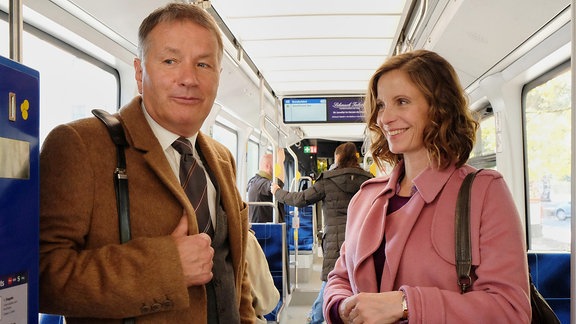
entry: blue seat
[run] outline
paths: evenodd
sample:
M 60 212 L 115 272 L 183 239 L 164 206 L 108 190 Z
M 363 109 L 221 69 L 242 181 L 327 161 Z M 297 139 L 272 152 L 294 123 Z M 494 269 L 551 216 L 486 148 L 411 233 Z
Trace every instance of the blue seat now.
M 532 279 L 536 287 L 552 308 L 562 323 L 570 324 L 570 253 L 540 253 L 528 252 L 528 262 Z
M 40 315 L 39 313 L 39 324 L 64 324 L 64 319 L 63 317 L 59 315 L 45 314 L 41 313 Z
M 278 322 L 280 313 L 284 305 L 285 297 L 288 292 L 284 290 L 289 288 L 287 261 L 286 230 L 286 224 L 282 223 L 252 223 L 251 227 L 266 256 L 273 279 L 276 287 L 280 293 L 281 298 L 275 309 L 264 317 L 269 321 Z

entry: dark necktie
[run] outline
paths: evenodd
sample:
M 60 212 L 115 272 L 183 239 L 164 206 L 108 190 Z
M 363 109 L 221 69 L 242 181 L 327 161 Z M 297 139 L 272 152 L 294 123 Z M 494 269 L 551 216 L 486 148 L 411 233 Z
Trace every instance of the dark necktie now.
M 192 205 L 195 211 L 198 223 L 199 231 L 213 235 L 213 230 L 208 206 L 207 193 L 207 183 L 206 176 L 203 169 L 197 162 L 193 155 L 193 149 L 191 144 L 185 137 L 179 137 L 172 145 L 181 155 L 179 172 L 180 182 Z

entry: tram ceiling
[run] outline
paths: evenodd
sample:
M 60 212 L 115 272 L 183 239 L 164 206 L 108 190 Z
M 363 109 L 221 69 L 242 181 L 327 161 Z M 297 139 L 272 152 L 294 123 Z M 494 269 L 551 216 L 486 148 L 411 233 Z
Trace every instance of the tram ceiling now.
M 229 54 L 237 59 L 249 58 L 276 96 L 319 94 L 362 94 L 373 71 L 389 56 L 396 52 L 399 47 L 402 51 L 419 48 L 426 48 L 440 53 L 454 65 L 465 87 L 469 86 L 489 71 L 515 58 L 513 54 L 548 25 L 551 20 L 570 6 L 571 0 L 538 1 L 534 0 L 460 0 L 388 0 L 384 1 L 364 0 L 319 0 L 296 3 L 292 1 L 246 0 L 180 0 L 184 2 L 196 2 L 213 9 L 231 32 L 238 52 Z M 136 1 L 132 0 L 50 0 L 50 2 L 75 13 L 79 18 L 88 17 L 115 33 L 121 44 L 134 52 L 137 42 L 137 26 L 150 11 L 166 4 L 167 0 Z M 26 4 L 35 7 L 46 1 L 40 0 L 28 0 Z
M 319 0 L 296 3 L 292 1 L 246 0 L 180 0 L 184 2 L 199 2 L 213 10 L 232 35 L 232 47 L 227 46 L 228 58 L 245 67 L 248 59 L 251 63 L 253 85 L 242 87 L 248 79 L 230 80 L 221 85 L 221 93 L 227 98 L 236 97 L 235 101 L 221 103 L 225 106 L 249 106 L 256 110 L 261 108 L 258 79 L 262 78 L 270 93 L 265 95 L 269 115 L 274 117 L 277 98 L 299 95 L 360 95 L 364 93 L 371 74 L 386 58 L 398 51 L 420 48 L 425 48 L 438 52 L 453 64 L 465 88 L 472 89 L 482 77 L 498 72 L 522 56 L 523 44 L 549 36 L 553 19 L 569 11 L 570 0 L 539 1 L 535 0 L 460 0 L 388 0 L 384 1 L 364 0 Z M 74 13 L 78 18 L 88 17 L 114 33 L 114 39 L 125 48 L 135 53 L 137 41 L 137 26 L 150 11 L 166 4 L 167 0 L 136 1 L 132 0 L 117 1 L 113 0 L 28 0 L 25 4 L 33 8 L 52 3 Z M 315 138 L 315 129 L 301 127 L 307 138 Z M 257 111 L 242 115 L 258 116 Z M 247 92 L 252 94 L 249 98 L 241 99 Z M 251 101 L 243 104 L 237 100 Z
M 301 6 L 293 2 L 282 2 L 262 0 L 211 0 L 210 3 L 222 21 L 231 31 L 237 46 L 236 50 L 242 52 L 252 60 L 259 71 L 276 95 L 281 96 L 299 94 L 352 94 L 364 93 L 367 81 L 374 70 L 392 53 L 398 29 L 402 26 L 403 14 L 406 4 L 405 0 L 376 1 L 368 0 L 360 0 L 353 2 L 346 0 L 321 0 L 302 2 Z

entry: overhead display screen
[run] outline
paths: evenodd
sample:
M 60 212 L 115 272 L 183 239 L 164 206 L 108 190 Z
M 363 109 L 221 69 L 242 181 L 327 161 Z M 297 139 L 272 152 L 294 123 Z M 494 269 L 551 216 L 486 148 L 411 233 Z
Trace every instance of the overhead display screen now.
M 300 97 L 296 98 L 283 98 L 282 102 L 283 110 L 283 119 L 285 124 L 322 123 L 360 123 L 364 122 L 363 97 L 317 97 L 309 98 Z

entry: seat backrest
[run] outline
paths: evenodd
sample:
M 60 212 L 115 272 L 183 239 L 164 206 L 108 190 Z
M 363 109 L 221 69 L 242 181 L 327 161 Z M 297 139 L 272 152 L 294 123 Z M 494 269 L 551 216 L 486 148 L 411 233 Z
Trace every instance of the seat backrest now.
M 288 292 L 289 283 L 288 276 L 286 234 L 286 223 L 252 223 L 251 227 L 267 259 L 274 283 L 280 294 L 280 300 L 275 310 L 265 316 L 266 320 L 278 322 L 279 318 L 279 312 L 283 309 L 285 298 Z
M 64 318 L 61 316 L 59 315 L 47 314 L 40 313 L 42 314 L 39 314 L 39 324 L 64 324 Z
M 528 252 L 528 262 L 532 279 L 536 287 L 552 308 L 562 323 L 570 323 L 570 253 L 560 253 Z

